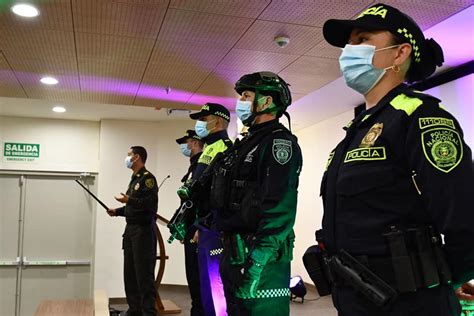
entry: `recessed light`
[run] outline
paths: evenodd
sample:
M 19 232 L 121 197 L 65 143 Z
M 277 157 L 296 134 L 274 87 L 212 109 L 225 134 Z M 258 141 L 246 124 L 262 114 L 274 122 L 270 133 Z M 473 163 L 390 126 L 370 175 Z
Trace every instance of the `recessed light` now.
M 57 106 L 53 107 L 52 111 L 56 112 L 57 113 L 62 113 L 66 112 L 66 109 L 64 107 L 60 106 Z
M 58 83 L 58 80 L 56 78 L 50 77 L 44 77 L 39 80 L 44 84 L 50 85 L 54 85 Z
M 17 4 L 11 7 L 12 12 L 20 16 L 25 17 L 35 17 L 39 15 L 39 11 L 33 6 L 29 4 Z

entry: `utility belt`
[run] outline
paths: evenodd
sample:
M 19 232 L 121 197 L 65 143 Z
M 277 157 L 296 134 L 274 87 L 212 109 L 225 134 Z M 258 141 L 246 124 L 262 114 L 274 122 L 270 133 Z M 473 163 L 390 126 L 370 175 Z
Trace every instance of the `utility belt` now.
M 309 248 L 303 259 L 308 271 L 319 291 L 318 282 L 324 293 L 319 295 L 329 294 L 331 284 L 353 287 L 357 291 L 361 293 L 378 306 L 385 306 L 394 301 L 398 294 L 404 293 L 415 292 L 419 289 L 435 287 L 441 284 L 447 285 L 451 283 L 452 276 L 442 248 L 441 236 L 435 233 L 432 227 L 420 227 L 403 230 L 392 227 L 390 232 L 383 234 L 391 256 L 384 257 L 365 255 L 353 256 L 342 249 L 338 253 L 331 256 L 325 251 L 324 242 L 321 238 L 322 233 L 316 233 L 318 240 L 317 250 Z

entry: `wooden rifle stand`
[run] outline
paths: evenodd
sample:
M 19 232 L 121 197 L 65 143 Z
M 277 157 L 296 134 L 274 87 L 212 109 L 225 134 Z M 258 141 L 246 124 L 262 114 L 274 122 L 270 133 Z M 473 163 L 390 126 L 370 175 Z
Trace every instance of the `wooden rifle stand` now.
M 164 272 L 166 260 L 170 258 L 166 254 L 165 249 L 165 245 L 161 233 L 157 224 L 157 238 L 159 249 L 159 254 L 156 258 L 159 262 L 159 267 L 157 275 L 155 282 L 156 290 L 157 288 L 156 307 L 159 314 L 177 314 L 181 313 L 181 310 L 176 304 L 169 300 L 161 300 L 159 293 L 159 289 L 162 279 Z M 166 224 L 170 223 L 169 221 L 157 214 L 157 218 Z

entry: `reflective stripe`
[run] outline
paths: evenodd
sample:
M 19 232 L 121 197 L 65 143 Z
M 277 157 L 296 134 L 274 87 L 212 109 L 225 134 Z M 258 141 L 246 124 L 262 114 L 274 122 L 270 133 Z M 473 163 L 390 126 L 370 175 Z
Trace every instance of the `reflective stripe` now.
M 210 250 L 210 256 L 214 256 L 222 254 L 223 250 L 223 248 L 216 248 L 218 249 L 214 249 Z
M 420 99 L 418 98 L 409 97 L 402 93 L 393 99 L 390 103 L 396 110 L 401 110 L 405 111 L 409 116 L 424 102 Z
M 257 290 L 256 299 L 274 298 L 281 297 L 290 297 L 290 289 L 288 288 L 280 288 L 278 289 L 271 289 Z M 242 298 L 245 299 L 252 299 L 250 298 Z

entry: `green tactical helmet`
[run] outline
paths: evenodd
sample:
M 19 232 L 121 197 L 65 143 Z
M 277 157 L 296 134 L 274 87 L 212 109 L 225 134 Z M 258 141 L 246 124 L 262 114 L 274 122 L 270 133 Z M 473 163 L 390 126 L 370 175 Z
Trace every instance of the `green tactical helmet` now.
M 273 97 L 278 111 L 278 116 L 284 113 L 286 109 L 292 102 L 291 94 L 289 89 L 289 85 L 280 77 L 276 74 L 272 72 L 255 72 L 257 73 L 247 74 L 241 77 L 235 84 L 235 91 L 240 95 L 246 90 L 253 91 L 260 94 L 267 94 Z

